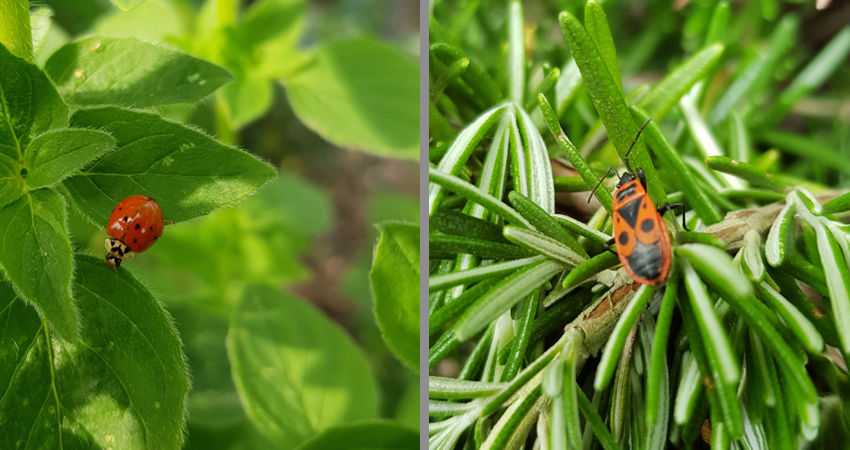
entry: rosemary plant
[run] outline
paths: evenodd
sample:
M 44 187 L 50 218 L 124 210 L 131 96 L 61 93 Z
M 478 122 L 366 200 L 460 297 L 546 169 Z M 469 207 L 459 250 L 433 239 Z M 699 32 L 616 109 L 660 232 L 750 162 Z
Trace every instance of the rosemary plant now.
M 473 1 L 430 2 L 430 127 L 429 432 L 431 449 L 590 449 L 739 448 L 754 449 L 845 448 L 850 440 L 850 381 L 845 360 L 850 354 L 850 199 L 850 119 L 840 108 L 847 105 L 850 26 L 822 30 L 824 42 L 802 41 L 801 26 L 815 22 L 814 5 L 781 5 L 777 2 L 645 2 L 640 5 L 563 2 Z M 677 201 L 686 204 L 685 214 L 665 220 L 686 221 L 690 232 L 672 233 L 672 270 L 664 282 L 646 287 L 633 281 L 604 243 L 611 238 L 613 183 L 603 175 L 612 166 L 619 168 L 631 145 L 630 164 L 645 171 L 649 196 L 656 205 Z M 638 128 L 652 118 L 638 140 Z

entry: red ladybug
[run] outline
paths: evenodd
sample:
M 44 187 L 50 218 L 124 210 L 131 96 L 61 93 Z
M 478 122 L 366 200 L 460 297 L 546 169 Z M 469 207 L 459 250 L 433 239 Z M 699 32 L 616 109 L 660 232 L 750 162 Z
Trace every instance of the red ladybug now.
M 130 261 L 138 253 L 142 253 L 152 246 L 163 233 L 164 224 L 173 222 L 163 220 L 163 215 L 159 205 L 153 198 L 142 195 L 137 195 L 126 198 L 117 204 L 112 213 L 108 222 L 107 233 L 112 237 L 105 240 L 105 247 L 108 252 L 105 263 L 116 270 L 124 260 Z
M 667 203 L 657 209 L 646 192 L 647 184 L 644 171 L 638 167 L 636 173 L 630 168 L 628 156 L 641 133 L 651 118 L 640 129 L 624 159 L 627 171 L 621 176 L 613 166 L 605 175 L 603 179 L 612 171 L 620 178 L 612 201 L 614 238 L 606 243 L 607 249 L 611 252 L 610 245 L 616 242 L 617 254 L 621 263 L 633 280 L 643 285 L 653 285 L 666 280 L 670 270 L 672 252 L 670 238 L 665 224 L 662 218 L 663 213 L 677 207 L 682 208 L 684 220 L 684 207 L 682 203 Z M 597 184 L 592 193 L 600 186 Z M 675 216 L 673 222 L 676 227 Z

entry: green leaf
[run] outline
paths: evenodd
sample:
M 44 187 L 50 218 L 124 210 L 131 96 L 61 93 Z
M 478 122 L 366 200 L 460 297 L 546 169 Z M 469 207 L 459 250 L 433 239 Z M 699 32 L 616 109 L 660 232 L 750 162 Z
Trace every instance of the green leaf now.
M 226 315 L 241 296 L 242 289 L 249 284 L 281 285 L 309 279 L 310 271 L 303 262 L 303 254 L 308 251 L 311 237 L 327 230 L 331 221 L 331 206 L 329 197 L 317 187 L 292 175 L 281 173 L 280 177 L 270 182 L 257 194 L 245 200 L 235 207 L 221 209 L 198 221 L 190 221 L 178 227 L 169 227 L 143 258 L 134 260 L 132 267 L 135 273 L 142 275 L 163 300 L 171 304 L 191 302 L 209 311 Z M 362 278 L 364 283 L 368 282 L 365 268 Z M 366 295 L 370 295 L 366 284 Z
M 833 199 L 827 202 L 822 205 L 820 213 L 823 214 L 832 214 L 844 212 L 850 210 L 850 191 Z
M 715 205 L 693 180 L 694 176 L 685 163 L 680 154 L 666 138 L 657 121 L 650 121 L 643 131 L 644 140 L 663 164 L 671 170 L 675 176 L 673 180 L 675 186 L 677 186 L 702 220 L 709 225 L 719 222 L 724 218 Z M 645 123 L 650 117 L 646 112 L 636 106 L 631 108 L 633 115 L 638 122 Z
M 611 332 L 611 336 L 606 342 L 594 380 L 594 389 L 599 390 L 607 388 L 611 381 L 629 335 L 632 329 L 637 322 L 643 309 L 652 297 L 655 291 L 655 286 L 641 285 L 634 294 Z
M 216 93 L 228 125 L 232 130 L 237 130 L 263 116 L 273 103 L 274 97 L 273 85 L 270 81 L 263 79 L 257 79 L 246 76 L 238 78 L 233 82 L 226 85 Z
M 287 71 L 274 70 L 281 62 L 273 60 L 283 57 L 290 56 L 297 41 L 303 33 L 306 22 L 304 13 L 306 8 L 304 0 L 262 0 L 253 3 L 241 19 L 238 28 L 240 35 L 252 53 L 254 62 L 258 64 L 258 72 L 265 76 L 287 76 Z
M 539 232 L 513 226 L 506 226 L 503 233 L 508 240 L 535 253 L 544 255 L 551 259 L 561 262 L 572 269 L 585 261 L 586 257 L 580 255 L 570 248 L 562 243 Z
M 840 67 L 850 51 L 850 26 L 846 26 L 837 33 L 830 41 L 806 66 L 783 92 L 776 101 L 765 114 L 763 121 L 769 123 L 777 120 L 784 116 L 792 107 L 796 103 L 822 84 L 831 76 L 834 71 Z
M 528 220 L 533 226 L 548 236 L 567 246 L 583 258 L 589 258 L 586 251 L 569 232 L 562 227 L 557 220 L 530 199 L 515 191 L 511 191 L 508 195 L 508 199 L 516 209 L 518 213 Z
M 759 137 L 772 146 L 776 147 L 780 150 L 797 155 L 804 158 L 850 174 L 850 160 L 836 151 L 832 146 L 824 144 L 814 138 L 801 136 L 794 133 L 772 130 L 766 130 L 761 133 Z
M 522 105 L 525 82 L 525 47 L 524 20 L 522 2 L 515 0 L 511 0 L 508 4 L 507 24 L 508 38 L 507 75 L 509 87 L 509 99 L 517 105 Z
M 740 251 L 742 255 L 741 262 L 741 268 L 745 275 L 754 283 L 759 283 L 765 278 L 765 268 L 763 259 L 762 259 L 760 234 L 756 231 L 751 229 L 744 235 L 744 244 Z
M 613 79 L 621 92 L 622 90 L 622 84 L 618 60 L 613 40 L 604 10 L 601 5 L 597 0 L 589 0 L 585 6 L 585 14 L 584 18 L 585 24 L 588 34 L 595 44 Z
M 0 208 L 17 199 L 26 192 L 26 187 L 25 182 L 20 173 L 21 169 L 20 165 L 14 160 L 4 154 L 0 154 Z
M 502 259 L 509 260 L 534 256 L 536 252 L 514 245 L 498 243 L 471 238 L 460 237 L 456 236 L 429 235 L 429 258 L 433 260 L 440 259 L 455 259 L 455 255 L 461 255 L 465 254 L 477 256 L 486 259 Z M 465 267 L 459 267 L 458 270 L 465 270 Z
M 416 448 L 419 444 L 419 433 L 415 430 L 387 421 L 372 421 L 368 422 L 362 422 L 351 425 L 329 428 L 300 446 L 297 450 L 407 450 Z
M 595 174 L 579 151 L 566 136 L 558 121 L 558 117 L 542 94 L 538 96 L 538 102 L 542 112 L 545 121 L 553 136 L 572 164 L 581 177 L 588 186 L 595 186 L 600 183 L 599 177 Z M 596 189 L 594 193 L 598 200 L 606 210 L 611 211 L 612 197 L 610 192 L 604 189 Z
M 605 423 L 582 389 L 577 390 L 578 405 L 582 413 L 587 420 L 588 424 L 596 437 L 599 441 L 603 449 L 608 450 L 619 450 L 619 447 L 614 439 Z
M 45 63 L 45 71 L 54 81 L 62 94 L 69 102 L 79 105 L 98 105 L 117 104 L 133 107 L 144 107 L 180 103 L 194 103 L 204 98 L 233 78 L 226 70 L 211 63 L 168 48 L 143 42 L 133 38 L 114 38 L 98 36 L 91 36 L 65 45 L 53 54 Z
M 781 317 L 786 325 L 797 337 L 811 354 L 819 354 L 823 352 L 824 344 L 823 338 L 811 322 L 781 294 L 775 290 L 766 282 L 761 282 L 754 285 L 758 296 L 774 311 Z
M 120 36 L 133 37 L 148 42 L 166 42 L 170 37 L 182 35 L 185 31 L 185 25 L 176 5 L 167 0 L 148 0 L 130 11 L 112 10 L 101 15 L 90 31 L 93 35 L 104 36 Z
M 554 193 L 552 169 L 547 148 L 540 133 L 532 121 L 531 116 L 519 107 L 515 107 L 517 113 L 515 117 L 523 142 L 518 142 L 515 148 L 518 156 L 525 152 L 524 158 L 528 171 L 528 185 L 530 191 L 522 194 L 525 195 L 549 214 L 555 213 L 555 197 Z
M 694 55 L 678 68 L 670 73 L 638 102 L 638 106 L 647 112 L 655 121 L 659 121 L 677 104 L 684 94 L 688 92 L 696 82 L 706 76 L 723 52 L 724 48 L 721 44 L 714 44 L 702 50 Z
M 23 299 L 35 305 L 43 315 L 63 338 L 73 340 L 77 338 L 78 328 L 77 310 L 71 295 L 72 263 L 72 252 L 65 221 L 66 213 L 64 200 L 54 190 L 36 190 L 0 209 L 0 260 L 0 266 Z
M 429 277 L 429 292 L 439 291 L 454 286 L 461 284 L 468 285 L 483 280 L 510 274 L 514 271 L 525 266 L 543 260 L 542 255 L 529 258 L 491 264 L 484 266 L 438 275 L 433 275 Z
M 26 182 L 30 189 L 36 189 L 53 185 L 75 172 L 88 163 L 114 149 L 116 142 L 108 133 L 96 130 L 66 128 L 51 130 L 35 138 L 27 148 L 25 152 L 25 163 L 29 171 Z
M 756 186 L 776 192 L 780 193 L 784 193 L 786 188 L 775 179 L 773 174 L 769 174 L 752 164 L 731 159 L 725 156 L 710 156 L 705 159 L 706 166 L 717 171 L 736 176 Z
M 313 63 L 284 80 L 287 96 L 294 111 L 306 125 L 334 144 L 387 156 L 419 160 L 419 70 L 409 59 L 392 48 L 377 42 L 360 39 L 329 42 L 317 51 Z
M 178 450 L 183 444 L 184 407 L 189 384 L 180 342 L 170 318 L 149 292 L 125 270 L 119 270 L 118 279 L 110 269 L 92 257 L 78 256 L 76 260 L 75 296 L 81 319 L 80 333 L 77 341 L 69 342 L 53 335 L 35 311 L 14 296 L 5 285 L 0 285 L 0 321 L 4 338 L 0 346 L 0 354 L 3 358 L 0 381 L 9 394 L 0 398 L 0 417 L 9 418 L 0 429 L 0 443 L 16 442 L 22 447 L 63 448 L 60 443 L 87 448 L 149 448 Z
M 382 234 L 376 247 L 370 277 L 375 306 L 374 312 L 385 343 L 397 358 L 413 371 L 418 372 L 419 364 L 419 295 L 420 269 L 419 226 L 400 222 L 384 222 L 377 225 Z
M 476 301 L 458 320 L 454 328 L 453 333 L 456 339 L 461 342 L 470 339 L 485 328 L 500 315 L 512 307 L 531 292 L 553 276 L 564 269 L 562 264 L 552 261 L 544 261 L 526 266 L 513 274 L 505 278 L 486 293 L 480 296 Z
M 710 370 L 710 376 L 713 378 L 723 412 L 724 421 L 728 426 L 732 435 L 740 438 L 743 429 L 743 425 L 739 406 L 734 394 L 739 382 L 741 370 L 736 356 L 731 347 L 728 336 L 703 283 L 686 259 L 681 258 L 679 262 L 683 270 L 683 276 L 691 307 L 691 311 L 699 329 Z
M 439 162 L 437 169 L 450 175 L 458 175 L 466 163 L 472 152 L 509 104 L 503 104 L 486 111 L 459 132 L 446 153 Z M 490 176 L 481 178 L 482 187 L 486 186 L 485 192 L 496 194 L 490 190 L 500 188 L 503 183 L 500 182 L 503 177 L 493 177 L 494 172 L 504 167 L 504 154 L 510 140 L 507 136 L 507 132 L 501 127 L 497 134 L 501 139 L 495 139 L 492 145 L 492 149 L 488 155 L 487 165 L 482 175 L 490 174 Z M 429 184 L 429 214 L 433 214 L 441 196 L 442 186 L 434 184 Z M 484 184 L 485 178 L 489 178 L 489 183 Z M 503 164 L 497 164 L 497 159 L 503 162 Z
M 51 82 L 44 73 L 34 65 L 14 56 L 0 44 L 0 93 L 3 97 L 0 105 L 0 153 L 16 161 L 22 161 L 24 150 L 35 137 L 51 129 L 66 127 L 68 123 L 68 109 Z
M 117 141 L 117 149 L 76 175 L 64 181 L 63 185 L 82 212 L 95 223 L 105 225 L 114 206 L 122 199 L 132 195 L 142 194 L 155 198 L 160 205 L 167 220 L 178 222 L 201 216 L 246 198 L 275 176 L 275 170 L 252 155 L 221 143 L 200 132 L 152 114 L 111 107 L 78 110 L 71 119 L 74 126 L 101 129 L 110 133 Z
M 785 205 L 777 216 L 769 231 L 765 244 L 765 256 L 768 263 L 773 267 L 777 267 L 783 264 L 786 258 L 786 254 L 793 251 L 793 235 L 794 225 L 795 205 L 790 194 Z
M 255 286 L 248 289 L 231 317 L 230 331 L 228 335 L 228 352 L 232 366 L 233 377 L 248 415 L 260 431 L 281 448 L 294 448 L 329 427 L 375 417 L 377 407 L 376 387 L 368 364 L 361 351 L 344 332 L 313 307 L 302 300 L 263 286 Z
M 820 262 L 823 268 L 828 289 L 829 300 L 832 307 L 832 315 L 838 332 L 842 350 L 846 358 L 850 356 L 850 274 L 848 270 L 850 263 L 844 260 L 844 254 L 834 234 L 805 207 L 802 201 L 797 200 L 796 212 L 799 216 L 814 228 L 817 236 L 817 249 L 820 256 Z
M 627 105 L 598 50 L 585 29 L 575 17 L 567 12 L 562 12 L 559 16 L 562 31 L 579 68 L 587 91 L 591 98 L 609 137 L 621 157 L 625 157 L 637 136 L 638 128 L 631 116 Z M 633 169 L 641 168 L 645 171 L 649 194 L 656 203 L 661 204 L 666 203 L 666 193 L 650 159 L 642 140 L 637 140 L 630 156 L 630 164 Z
M 429 167 L 429 180 L 436 187 L 438 186 L 457 193 L 483 206 L 493 213 L 500 216 L 509 222 L 529 229 L 533 226 L 512 208 L 500 200 L 470 184 L 454 176 L 445 173 L 435 168 Z M 431 192 L 433 196 L 440 191 L 432 189 Z M 433 214 L 434 210 L 432 208 L 429 213 Z
M 112 0 L 112 2 L 115 6 L 124 11 L 128 11 L 133 9 L 145 2 L 145 0 Z

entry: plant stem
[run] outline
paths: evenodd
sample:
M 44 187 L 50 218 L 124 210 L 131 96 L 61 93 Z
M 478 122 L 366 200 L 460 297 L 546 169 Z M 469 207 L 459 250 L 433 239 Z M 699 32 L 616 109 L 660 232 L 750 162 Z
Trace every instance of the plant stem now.
M 0 0 L 0 42 L 13 54 L 27 61 L 32 62 L 34 58 L 33 51 L 31 26 L 30 22 L 29 5 L 27 0 Z

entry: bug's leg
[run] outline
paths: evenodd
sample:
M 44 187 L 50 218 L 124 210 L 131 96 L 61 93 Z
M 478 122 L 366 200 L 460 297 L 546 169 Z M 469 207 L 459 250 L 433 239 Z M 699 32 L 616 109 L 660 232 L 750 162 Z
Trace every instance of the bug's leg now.
M 587 201 L 588 205 L 589 204 L 595 192 L 612 171 L 618 176 L 618 179 L 620 177 L 619 173 L 618 173 L 616 168 L 612 167 L 607 170 L 606 172 L 600 179 L 596 186 L 592 189 Z
M 175 223 L 172 221 L 166 220 L 162 221 L 166 224 L 172 225 Z
M 683 228 L 687 231 L 692 231 L 687 228 L 687 222 L 684 204 L 680 202 L 676 202 L 674 203 L 667 203 L 663 208 L 667 211 L 671 211 L 675 208 L 680 208 L 683 216 Z M 661 212 L 660 208 L 658 212 Z
M 617 255 L 618 254 L 614 251 L 613 251 L 611 247 L 614 245 L 615 241 L 615 239 L 613 238 L 611 239 L 610 239 L 603 244 L 605 247 L 605 249 L 613 254 Z
M 675 217 L 672 213 L 673 208 L 681 208 L 683 216 L 683 226 L 686 231 L 690 231 L 687 227 L 685 213 L 684 205 L 680 202 L 674 203 L 666 203 L 660 207 L 657 208 L 658 213 L 663 216 L 663 214 L 667 212 L 671 212 L 671 217 L 674 228 L 678 240 L 679 235 L 679 231 L 678 224 Z

